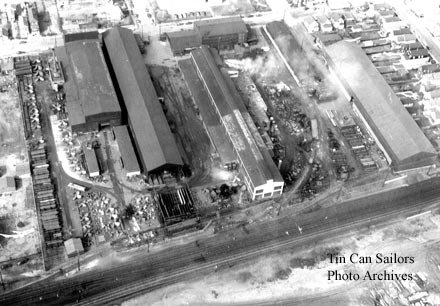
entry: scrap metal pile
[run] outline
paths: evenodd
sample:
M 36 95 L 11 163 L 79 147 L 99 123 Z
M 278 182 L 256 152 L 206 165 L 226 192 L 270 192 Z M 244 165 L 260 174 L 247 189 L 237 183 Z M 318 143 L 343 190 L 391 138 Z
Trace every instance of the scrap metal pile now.
M 312 165 L 312 173 L 310 177 L 304 186 L 301 191 L 301 198 L 307 198 L 314 197 L 318 193 L 323 190 L 329 187 L 330 183 L 328 175 L 326 170 L 322 166 L 320 162 L 314 162 Z
M 116 238 L 122 235 L 124 229 L 121 217 L 121 211 L 117 204 L 101 193 L 91 192 L 83 193 L 79 191 L 74 191 L 74 199 L 79 209 L 82 227 L 85 246 L 89 246 L 93 243 L 92 239 L 102 235 L 105 240 Z
M 25 137 L 28 142 L 28 150 L 32 173 L 34 196 L 40 223 L 43 233 L 45 250 L 43 253 L 46 264 L 50 257 L 56 257 L 63 245 L 62 232 L 62 221 L 59 203 L 57 199 L 54 180 L 51 175 L 50 169 L 51 165 L 47 153 L 41 125 L 40 124 L 40 112 L 41 102 L 36 97 L 34 80 L 44 81 L 43 67 L 39 58 L 30 59 L 26 57 L 16 58 L 14 64 L 17 79 L 24 122 L 25 133 Z
M 332 159 L 336 172 L 336 176 L 338 180 L 347 180 L 349 176 L 349 173 L 353 172 L 355 169 L 347 163 L 347 158 L 344 153 L 341 149 L 341 145 L 335 136 L 333 132 L 329 129 L 327 133 L 329 140 L 329 145 L 330 155 Z
M 157 203 L 154 202 L 152 196 L 149 194 L 143 194 L 133 199 L 130 203 L 133 208 L 133 216 L 138 223 L 143 224 L 148 221 L 157 220 L 158 218 L 158 210 Z
M 274 100 L 273 106 L 274 105 L 277 114 L 282 123 L 287 129 L 288 133 L 291 135 L 298 135 L 304 132 L 305 130 L 310 128 L 310 120 L 304 113 L 301 109 L 299 103 L 296 103 L 295 98 L 291 94 L 289 88 L 281 88 L 277 87 L 267 86 L 265 89 L 268 95 L 273 102 Z

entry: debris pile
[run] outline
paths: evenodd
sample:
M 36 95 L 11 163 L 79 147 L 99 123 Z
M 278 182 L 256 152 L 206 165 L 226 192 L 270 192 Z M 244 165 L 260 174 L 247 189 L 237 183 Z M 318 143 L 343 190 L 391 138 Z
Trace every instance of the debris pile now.
M 123 224 L 121 218 L 121 211 L 115 202 L 111 202 L 109 198 L 100 193 L 93 192 L 83 193 L 79 191 L 75 191 L 73 194 L 75 201 L 79 209 L 83 232 L 85 246 L 89 246 L 93 243 L 92 238 L 96 238 L 99 236 L 104 236 L 105 240 L 116 238 L 122 235 L 123 231 Z

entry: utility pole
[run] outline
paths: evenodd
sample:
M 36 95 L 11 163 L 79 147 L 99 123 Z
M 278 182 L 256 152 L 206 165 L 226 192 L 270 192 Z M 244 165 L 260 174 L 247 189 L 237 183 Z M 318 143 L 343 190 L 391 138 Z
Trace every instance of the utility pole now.
M 436 168 L 436 167 L 435 163 L 434 165 L 431 165 L 428 170 L 427 173 L 428 177 L 429 176 L 433 175 L 431 174 L 431 170 Z
M 386 175 L 386 177 L 385 177 L 383 182 L 382 187 L 384 187 L 387 181 L 388 175 L 389 177 L 389 171 Z
M 338 193 L 336 200 L 340 200 L 338 199 L 340 198 L 343 187 L 343 185 L 341 185 L 341 187 Z

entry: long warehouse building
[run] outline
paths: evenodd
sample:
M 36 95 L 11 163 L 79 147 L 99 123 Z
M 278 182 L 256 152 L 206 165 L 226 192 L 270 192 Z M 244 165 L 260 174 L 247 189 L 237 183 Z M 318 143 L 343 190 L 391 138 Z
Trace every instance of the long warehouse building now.
M 112 82 L 96 32 L 94 35 L 82 35 L 72 36 L 66 35 L 66 41 L 65 46 L 56 48 L 57 57 L 61 60 L 66 76 L 64 87 L 66 94 L 66 109 L 71 127 L 73 132 L 86 132 L 100 129 L 106 126 L 116 126 L 121 124 L 121 108 L 114 88 Z
M 281 195 L 284 184 L 283 180 L 267 149 L 260 145 L 262 139 L 258 144 L 256 137 L 260 136 L 255 134 L 256 128 L 250 127 L 255 124 L 250 121 L 243 109 L 238 104 L 244 102 L 236 100 L 241 99 L 238 94 L 231 90 L 232 84 L 228 84 L 225 78 L 227 74 L 222 74 L 215 62 L 212 54 L 207 46 L 204 46 L 191 52 L 193 63 L 198 75 L 208 94 L 210 105 L 214 114 L 219 117 L 228 139 L 232 145 L 236 158 L 240 165 L 239 169 L 244 178 L 245 183 L 251 195 L 252 199 L 257 199 L 270 198 L 276 196 Z M 205 101 L 201 101 L 198 103 L 205 103 Z
M 364 122 L 372 135 L 385 154 L 392 168 L 396 171 L 402 171 L 420 167 L 432 165 L 435 161 L 437 156 L 436 151 L 414 120 L 404 107 L 399 99 L 360 47 L 352 42 L 341 41 L 332 45 L 327 48 L 329 65 L 335 72 L 349 96 L 353 97 L 353 108 Z
M 132 31 L 121 27 L 116 27 L 107 31 L 103 34 L 104 42 L 104 52 L 106 52 L 111 63 L 112 71 L 118 84 L 117 89 L 120 93 L 125 106 L 129 125 L 144 173 L 155 171 L 159 171 L 183 165 L 181 157 L 176 144 L 174 136 L 171 131 L 164 113 L 161 106 L 151 79 L 144 62 Z

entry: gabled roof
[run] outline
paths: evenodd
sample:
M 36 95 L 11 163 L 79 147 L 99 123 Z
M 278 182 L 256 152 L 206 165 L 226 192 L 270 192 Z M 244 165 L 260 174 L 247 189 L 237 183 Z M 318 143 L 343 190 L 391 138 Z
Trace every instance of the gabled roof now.
M 139 50 L 132 31 L 121 27 L 116 27 L 107 31 L 103 34 L 105 47 L 107 51 L 126 107 L 130 125 L 139 155 L 145 171 L 152 171 L 166 165 L 182 165 L 183 163 L 174 138 L 167 121 L 159 101 L 151 79 Z
M 305 25 L 310 26 L 314 26 L 314 25 L 318 26 L 318 24 L 316 20 L 310 15 L 306 15 L 308 16 L 304 17 L 303 22 Z
M 407 165 L 411 165 L 427 158 L 431 158 L 435 156 L 436 152 L 432 145 L 408 113 L 396 95 L 392 90 L 360 47 L 353 43 L 342 41 L 332 45 L 327 48 L 328 53 L 330 57 L 329 61 L 335 68 L 339 78 L 347 89 L 354 97 L 355 104 L 358 108 L 393 161 L 393 165 L 403 168 Z
M 66 107 L 69 114 L 69 118 L 71 125 L 81 124 L 85 123 L 87 117 L 94 116 L 104 113 L 116 113 L 121 111 L 103 54 L 98 40 L 83 40 L 71 42 L 65 44 L 65 50 L 57 49 L 57 55 L 63 60 L 63 66 L 67 73 L 65 86 L 67 103 Z
M 92 149 L 84 148 L 85 162 L 86 160 L 87 169 L 90 175 L 93 175 L 97 173 L 99 174 L 99 167 L 95 151 L 96 150 Z
M 412 32 L 410 28 L 400 28 L 402 29 L 395 30 L 393 31 L 393 35 L 397 35 L 412 34 Z
M 70 238 L 64 242 L 64 244 L 66 251 L 67 255 L 69 256 L 81 254 L 84 252 L 84 249 L 80 238 Z
M 205 45 L 191 52 L 194 63 L 209 94 L 222 121 L 228 135 L 237 153 L 243 167 L 252 181 L 254 187 L 265 185 L 270 179 L 282 183 L 282 178 L 275 166 L 272 160 L 268 160 L 259 148 L 250 130 L 242 113 L 237 105 L 236 99 L 240 99 L 238 93 L 231 91 L 231 85 L 228 85 L 219 69 L 214 61 L 211 53 Z
M 202 42 L 201 37 L 195 30 L 186 30 L 182 31 L 171 32 L 167 33 L 168 41 L 169 39 L 171 50 L 172 48 L 173 53 L 179 53 L 183 51 L 188 48 L 192 48 L 201 46 Z
M 140 170 L 136 155 L 134 151 L 133 145 L 128 129 L 128 127 L 124 125 L 125 126 L 119 126 L 113 127 L 113 129 L 122 159 L 123 160 L 124 168 L 128 173 L 133 173 L 140 172 Z
M 316 18 L 317 22 L 321 25 L 330 23 L 330 20 L 326 17 L 328 16 L 322 15 L 317 15 Z

